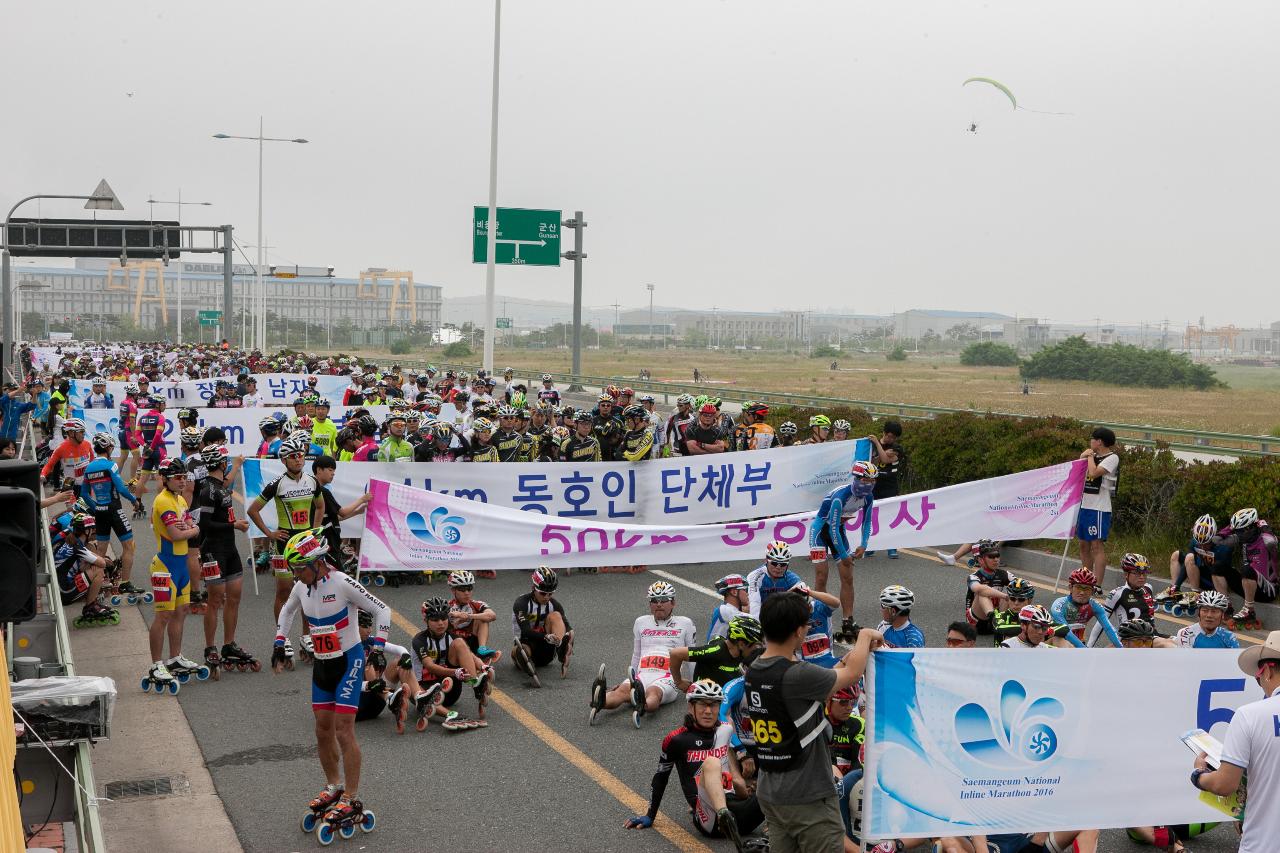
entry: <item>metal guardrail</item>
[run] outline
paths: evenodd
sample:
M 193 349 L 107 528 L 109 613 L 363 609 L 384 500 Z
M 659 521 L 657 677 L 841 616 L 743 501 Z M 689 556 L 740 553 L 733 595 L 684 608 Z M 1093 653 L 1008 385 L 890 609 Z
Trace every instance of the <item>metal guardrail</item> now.
M 682 394 L 709 394 L 731 402 L 754 401 L 822 410 L 837 407 L 860 408 L 874 415 L 923 420 L 946 414 L 962 413 L 1027 419 L 1042 416 L 1019 413 L 930 406 L 734 388 L 702 384 L 661 382 L 616 376 L 607 377 L 548 372 L 556 382 L 600 388 L 610 384 L 624 383 L 630 387 L 662 395 L 665 404 L 670 404 L 672 397 Z M 1111 428 L 1125 444 L 1152 447 L 1161 445 L 1177 451 L 1244 457 L 1262 457 L 1280 455 L 1280 437 L 1225 433 L 1173 427 L 1091 421 L 1093 425 Z M 479 369 L 478 365 L 438 362 L 437 368 L 473 372 Z M 424 370 L 426 363 L 411 364 L 399 363 Z

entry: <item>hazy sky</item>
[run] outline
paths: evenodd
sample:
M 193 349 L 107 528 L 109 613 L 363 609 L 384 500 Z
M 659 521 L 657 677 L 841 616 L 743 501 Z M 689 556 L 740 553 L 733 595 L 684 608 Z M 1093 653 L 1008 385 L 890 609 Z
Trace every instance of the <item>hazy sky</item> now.
M 1064 321 L 1205 321 L 1254 326 L 1280 319 L 1275 277 L 1280 121 L 1274 84 L 1280 77 L 1280 4 L 1256 2 L 922 2 L 904 3 L 507 0 L 503 7 L 499 205 L 586 211 L 586 302 L 647 306 L 649 281 L 660 305 L 841 309 L 878 313 L 914 307 L 992 310 Z M 255 243 L 256 153 L 254 143 L 212 140 L 211 133 L 253 134 L 263 113 L 268 135 L 308 137 L 312 144 L 267 146 L 266 227 L 273 262 L 332 266 L 347 276 L 369 266 L 407 268 L 455 296 L 484 290 L 484 268 L 470 263 L 471 207 L 486 201 L 493 2 L 85 2 L 20 3 L 8 10 L 0 37 L 7 106 L 0 142 L 0 205 L 34 192 L 87 193 L 106 176 L 134 217 L 147 217 L 146 196 L 214 201 L 213 208 L 186 208 L 187 222 L 233 223 L 242 243 Z M 568 263 L 558 269 L 498 268 L 498 292 L 569 300 L 573 280 Z M 969 76 L 997 77 L 1029 108 L 1068 116 L 1015 111 L 994 88 L 960 84 Z M 79 214 L 79 203 L 48 203 L 43 215 Z

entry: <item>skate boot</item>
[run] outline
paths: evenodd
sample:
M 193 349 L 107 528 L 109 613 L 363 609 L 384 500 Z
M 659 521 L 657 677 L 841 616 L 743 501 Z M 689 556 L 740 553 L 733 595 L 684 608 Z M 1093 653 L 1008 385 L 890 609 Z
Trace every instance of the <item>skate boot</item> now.
M 397 734 L 403 735 L 405 730 L 404 724 L 407 714 L 407 704 L 404 687 L 399 684 L 394 691 L 387 698 L 387 706 L 392 718 Z
M 295 666 L 295 656 L 294 649 L 290 640 L 286 638 L 282 647 L 284 655 L 284 667 L 288 670 L 293 670 Z
M 557 655 L 560 660 L 561 678 L 563 679 L 567 677 L 570 659 L 573 653 L 573 633 L 568 633 L 564 637 L 560 645 L 557 649 Z
M 414 701 L 416 713 L 415 729 L 419 732 L 425 731 L 436 706 L 445 694 L 452 690 L 453 682 L 451 678 L 446 677 L 440 681 L 429 684 L 414 697 Z
M 313 643 L 309 634 L 303 634 L 300 640 L 299 657 L 304 663 L 314 661 L 314 648 Z
M 637 671 L 633 667 L 630 671 L 630 698 L 633 709 L 632 713 L 633 725 L 639 730 L 640 722 L 646 711 L 646 692 L 642 683 L 638 677 Z
M 197 590 L 190 593 L 190 601 L 187 612 L 191 615 L 203 615 L 207 610 L 208 594 L 206 590 Z
M 856 642 L 857 636 L 860 628 L 852 618 L 844 618 L 842 622 L 840 630 L 835 635 L 836 641 L 847 645 L 851 645 Z
M 151 604 L 154 600 L 154 596 L 151 590 L 136 587 L 131 581 L 123 581 L 117 588 L 117 595 L 113 597 L 112 602 L 113 606 L 119 604 L 115 597 L 122 596 L 124 601 L 131 605 L 141 603 Z
M 1170 586 L 1154 596 L 1153 600 L 1158 609 L 1162 612 L 1168 613 L 1172 613 L 1174 606 L 1180 603 L 1183 597 L 1182 591 L 1176 587 Z
M 73 625 L 77 628 L 95 627 L 118 624 L 120 620 L 119 613 L 114 609 L 107 607 L 96 601 L 84 604 L 81 615 L 73 620 Z
M 181 654 L 167 661 L 167 668 L 180 684 L 185 684 L 193 675 L 202 682 L 210 677 L 211 671 L 209 667 L 186 658 Z
M 212 645 L 205 648 L 204 653 L 204 660 L 205 666 L 209 669 L 211 676 L 215 681 L 219 681 L 222 665 L 222 661 L 219 655 L 217 647 Z
M 343 787 L 335 785 L 327 785 L 308 805 L 309 810 L 303 817 L 301 823 L 302 831 L 308 833 L 313 832 L 320 821 L 331 807 L 340 800 L 343 793 Z
M 233 667 L 242 672 L 249 670 L 256 672 L 261 671 L 261 664 L 250 654 L 233 643 L 223 645 L 221 652 L 222 666 L 229 671 Z
M 479 720 L 474 720 L 462 717 L 457 711 L 450 711 L 440 726 L 446 731 L 453 732 L 466 731 L 487 726 L 487 723 Z
M 1233 631 L 1257 630 L 1261 628 L 1262 624 L 1257 616 L 1255 609 L 1251 606 L 1245 603 L 1233 616 L 1228 619 L 1228 627 Z
M 344 797 L 332 806 L 317 825 L 315 831 L 318 842 L 323 846 L 331 844 L 336 834 L 346 840 L 354 836 L 357 828 L 364 832 L 371 832 L 377 823 L 374 813 L 365 809 L 361 801 Z
M 588 722 L 589 726 L 593 726 L 599 713 L 603 710 L 607 691 L 606 670 L 606 664 L 602 663 L 599 668 L 597 675 L 592 684 L 590 700 Z
M 522 644 L 517 643 L 513 650 L 513 662 L 517 669 L 529 676 L 535 688 L 540 688 L 540 682 L 535 666 L 527 653 L 526 653 Z
M 742 841 L 735 817 L 727 807 L 717 810 L 716 821 L 716 827 L 724 837 L 730 840 L 736 851 L 742 852 Z
M 179 692 L 180 686 L 163 662 L 156 662 L 142 679 L 141 686 L 144 691 L 154 690 L 158 694 L 167 691 L 175 695 Z

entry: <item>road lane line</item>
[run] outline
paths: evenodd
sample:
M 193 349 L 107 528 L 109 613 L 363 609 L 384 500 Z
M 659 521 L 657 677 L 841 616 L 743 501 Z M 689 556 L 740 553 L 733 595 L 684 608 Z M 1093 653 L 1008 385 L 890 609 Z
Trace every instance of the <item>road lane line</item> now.
M 649 573 L 682 585 L 716 599 L 723 597 L 712 588 L 699 584 L 693 582 L 671 573 L 661 570 L 649 569 Z
M 490 697 L 528 731 L 576 767 L 589 779 L 613 797 L 633 814 L 645 814 L 648 808 L 648 800 L 633 791 L 623 782 L 519 704 L 515 699 L 494 686 Z M 713 850 L 661 811 L 652 827 L 683 853 L 714 853 Z M 393 621 L 413 638 L 418 632 L 419 627 L 388 605 Z

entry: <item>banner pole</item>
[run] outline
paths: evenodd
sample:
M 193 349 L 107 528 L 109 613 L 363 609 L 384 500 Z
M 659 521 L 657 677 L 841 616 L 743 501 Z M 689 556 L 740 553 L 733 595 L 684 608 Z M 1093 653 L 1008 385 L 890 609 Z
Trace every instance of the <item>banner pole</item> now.
M 1059 592 L 1059 588 L 1061 576 L 1064 569 L 1066 559 L 1072 538 L 1068 537 L 1064 542 L 1064 548 L 1054 586 L 1054 590 L 1055 594 Z M 1079 505 L 1077 504 L 1075 516 L 1077 517 L 1073 523 L 1073 530 L 1078 523 Z

